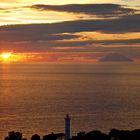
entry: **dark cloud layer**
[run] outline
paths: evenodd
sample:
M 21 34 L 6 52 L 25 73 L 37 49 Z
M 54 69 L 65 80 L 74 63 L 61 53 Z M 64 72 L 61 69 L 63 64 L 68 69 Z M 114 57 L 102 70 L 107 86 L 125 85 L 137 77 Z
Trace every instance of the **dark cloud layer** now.
M 136 39 L 126 39 L 110 40 L 92 40 L 76 41 L 66 41 L 68 42 L 59 41 L 47 43 L 51 46 L 59 46 L 66 47 L 77 46 L 81 47 L 79 46 L 87 46 L 85 47 L 90 46 L 97 46 L 102 44 L 103 45 L 112 45 L 119 44 L 128 46 L 133 44 L 137 45 L 135 44 L 140 44 L 140 38 Z
M 79 37 L 79 36 L 64 34 L 62 33 L 67 33 L 86 32 L 91 32 L 95 31 L 104 33 L 108 33 L 112 34 L 119 33 L 138 32 L 140 32 L 140 14 L 136 14 L 138 15 L 131 15 L 122 17 L 118 19 L 102 20 L 86 20 L 68 21 L 59 23 L 45 24 L 38 24 L 20 25 L 0 26 L 0 41 L 37 41 L 44 40 L 42 41 L 53 40 L 59 40 L 75 38 Z
M 88 20 L 65 21 L 65 22 L 45 24 L 34 24 L 20 25 L 16 25 L 0 26 L 0 51 L 5 50 L 10 50 L 11 48 L 16 52 L 41 52 L 45 51 L 56 52 L 94 52 L 98 53 L 98 52 L 102 53 L 107 52 L 123 52 L 123 54 L 134 57 L 139 57 L 140 55 L 139 47 L 136 46 L 140 43 L 140 38 L 138 39 L 130 39 L 122 40 L 124 39 L 112 40 L 103 40 L 102 38 L 99 40 L 86 40 L 72 41 L 69 39 L 75 39 L 80 37 L 74 34 L 80 32 L 98 32 L 111 34 L 122 33 L 136 32 L 140 32 L 140 14 L 135 14 L 133 15 L 129 15 L 114 19 Z M 70 40 L 68 41 L 64 41 L 64 39 Z M 131 45 L 135 45 L 133 47 L 129 46 Z M 89 53 L 88 56 L 90 55 Z
M 50 10 L 62 12 L 68 12 L 77 13 L 81 13 L 93 15 L 104 17 L 110 17 L 132 14 L 135 12 L 136 12 L 136 10 L 131 8 L 124 8 L 123 6 L 116 4 L 77 4 L 61 5 L 45 5 L 37 4 L 39 5 L 35 5 L 31 6 L 31 8 L 39 10 L 44 10 L 42 11 L 46 10 L 44 11 Z
M 39 33 L 39 34 L 35 32 L 35 33 L 34 35 L 34 31 L 7 31 L 5 32 L 0 32 L 0 41 L 16 42 L 29 41 L 33 42 L 40 41 L 49 41 L 47 40 L 51 41 L 54 40 L 52 41 L 58 40 L 71 39 L 79 37 L 80 36 L 74 35 L 70 35 L 66 34 L 68 35 L 58 34 L 48 34 L 45 32 Z
M 105 45 L 116 44 L 127 45 L 136 44 L 140 44 L 140 38 L 136 39 L 125 39 L 111 40 L 106 40 L 96 41 L 97 43 L 101 43 Z

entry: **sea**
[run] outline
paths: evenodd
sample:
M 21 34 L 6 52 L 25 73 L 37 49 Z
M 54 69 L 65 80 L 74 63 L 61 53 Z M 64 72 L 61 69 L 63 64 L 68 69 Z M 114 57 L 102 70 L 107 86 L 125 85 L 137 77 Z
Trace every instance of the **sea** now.
M 67 113 L 71 118 L 71 135 L 75 135 L 82 130 L 86 132 L 94 130 L 100 130 L 107 133 L 112 128 L 123 129 L 127 129 L 131 130 L 140 128 L 140 63 L 125 62 L 119 63 L 116 62 L 112 63 L 103 62 L 87 63 L 65 63 L 29 62 L 27 63 L 1 63 L 0 66 L 0 140 L 3 140 L 7 136 L 9 131 L 19 131 L 23 133 L 23 137 L 30 139 L 32 135 L 36 133 L 40 135 L 41 137 L 52 132 L 57 133 L 64 132 L 64 119 Z

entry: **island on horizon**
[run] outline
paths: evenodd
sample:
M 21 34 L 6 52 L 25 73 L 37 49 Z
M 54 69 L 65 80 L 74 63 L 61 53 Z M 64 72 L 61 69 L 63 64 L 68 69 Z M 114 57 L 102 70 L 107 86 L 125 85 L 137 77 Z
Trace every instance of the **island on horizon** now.
M 123 55 L 119 53 L 108 53 L 108 54 L 104 56 L 99 59 L 99 62 L 132 62 L 134 61 L 130 58 Z

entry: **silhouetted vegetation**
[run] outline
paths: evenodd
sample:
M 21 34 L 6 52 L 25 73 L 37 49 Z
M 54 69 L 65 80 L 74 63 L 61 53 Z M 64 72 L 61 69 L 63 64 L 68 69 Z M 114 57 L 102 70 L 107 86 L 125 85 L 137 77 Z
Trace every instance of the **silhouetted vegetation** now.
M 140 129 L 133 130 L 131 131 L 127 130 L 123 130 L 111 129 L 109 133 L 107 134 L 103 133 L 100 131 L 92 131 L 87 133 L 83 133 L 83 132 L 77 134 L 79 135 L 75 136 L 74 136 L 70 139 L 73 140 L 140 140 Z
M 24 138 L 22 138 L 22 133 L 18 132 L 17 132 L 12 131 L 8 133 L 10 134 L 6 137 L 5 138 L 4 140 L 27 140 Z
M 92 131 L 85 133 L 87 132 L 80 132 L 75 136 L 73 136 L 69 139 L 72 140 L 140 140 L 140 129 L 136 129 L 131 131 L 129 130 L 125 130 L 111 129 L 109 133 L 108 134 L 102 133 L 103 132 L 96 130 Z M 52 134 L 48 134 L 42 137 L 41 137 L 37 134 L 32 135 L 31 140 L 64 140 L 65 138 L 65 134 L 63 133 L 50 133 Z M 9 132 L 9 135 L 3 140 L 27 140 L 26 138 L 22 138 L 22 133 L 18 132 L 17 132 L 11 131 L 13 132 Z
M 58 134 L 50 133 L 52 134 L 45 135 L 43 138 L 43 140 L 60 140 L 64 139 L 65 135 L 66 134 L 60 133 L 56 133 Z
M 31 138 L 31 140 L 41 140 L 40 136 L 38 134 L 34 134 Z

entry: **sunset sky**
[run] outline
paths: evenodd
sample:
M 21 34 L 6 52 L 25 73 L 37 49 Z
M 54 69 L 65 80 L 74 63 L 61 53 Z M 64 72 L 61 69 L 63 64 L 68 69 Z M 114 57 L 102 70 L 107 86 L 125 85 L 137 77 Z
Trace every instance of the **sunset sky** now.
M 10 57 L 14 60 L 27 61 L 52 61 L 56 62 L 60 61 L 80 62 L 92 62 L 97 61 L 101 57 L 108 53 L 116 52 L 132 58 L 137 61 L 140 61 L 140 0 L 76 0 L 78 1 L 73 0 L 67 1 L 69 0 L 0 0 L 0 46 L 0 53 L 9 52 L 15 55 Z M 1 57 L 0 61 L 3 61 Z

